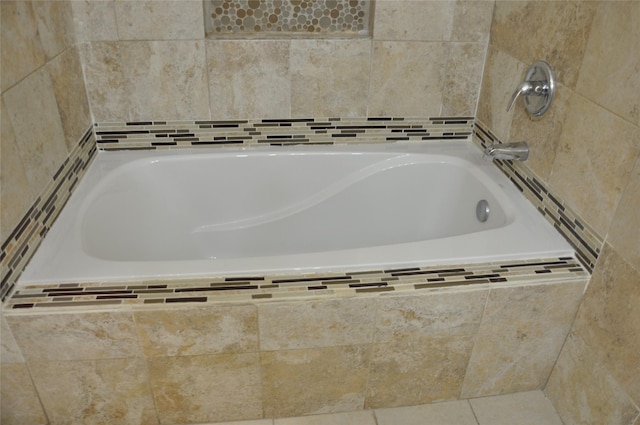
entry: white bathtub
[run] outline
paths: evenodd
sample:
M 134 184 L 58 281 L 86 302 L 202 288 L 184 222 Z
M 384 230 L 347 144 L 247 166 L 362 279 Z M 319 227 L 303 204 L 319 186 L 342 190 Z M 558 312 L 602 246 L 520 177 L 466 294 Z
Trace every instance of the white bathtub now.
M 481 152 L 470 142 L 445 142 L 319 147 L 281 147 L 203 150 L 100 152 L 84 178 L 21 277 L 19 284 L 131 280 L 180 276 L 184 277 L 373 269 L 421 265 L 453 264 L 574 255 L 572 249 L 492 163 L 483 162 Z M 490 211 L 487 221 L 477 220 L 476 207 L 480 200 L 487 200 Z

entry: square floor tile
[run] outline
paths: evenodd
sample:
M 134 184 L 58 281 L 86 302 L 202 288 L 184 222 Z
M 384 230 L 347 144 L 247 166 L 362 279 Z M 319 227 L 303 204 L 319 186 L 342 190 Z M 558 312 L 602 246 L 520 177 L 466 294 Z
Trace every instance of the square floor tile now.
M 378 425 L 477 425 L 472 409 L 467 401 L 453 401 L 447 402 L 416 406 L 380 409 L 376 409 L 375 413 Z
M 357 411 L 342 413 L 338 413 L 319 415 L 307 416 L 291 418 L 277 419 L 274 421 L 274 425 L 377 425 L 372 410 L 366 410 L 364 411 Z
M 487 397 L 468 400 L 469 401 L 480 425 L 563 425 L 552 404 L 541 391 L 532 391 L 501 396 Z

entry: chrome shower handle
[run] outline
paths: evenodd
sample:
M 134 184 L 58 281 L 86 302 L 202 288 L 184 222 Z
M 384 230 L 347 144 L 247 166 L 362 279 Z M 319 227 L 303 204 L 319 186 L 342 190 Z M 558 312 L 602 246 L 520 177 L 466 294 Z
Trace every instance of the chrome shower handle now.
M 507 113 L 511 110 L 517 99 L 521 96 L 530 94 L 532 92 L 533 88 L 532 84 L 528 81 L 524 81 L 519 85 L 513 93 L 510 100 L 507 109 Z
M 517 99 L 522 96 L 525 98 L 525 106 L 528 112 L 534 116 L 540 116 L 545 113 L 548 109 L 554 96 L 555 88 L 555 76 L 549 65 L 543 61 L 538 61 L 531 66 L 526 75 L 525 80 L 516 89 L 513 93 L 507 107 L 507 113 L 511 110 Z

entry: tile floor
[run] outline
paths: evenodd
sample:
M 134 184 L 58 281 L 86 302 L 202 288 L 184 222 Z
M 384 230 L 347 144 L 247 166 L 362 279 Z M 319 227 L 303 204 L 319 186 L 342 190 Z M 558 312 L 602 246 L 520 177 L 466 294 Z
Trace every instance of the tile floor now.
M 417 406 L 359 411 L 289 418 L 220 423 L 211 425 L 563 425 L 553 406 L 541 391 L 534 391 L 507 395 L 448 402 Z

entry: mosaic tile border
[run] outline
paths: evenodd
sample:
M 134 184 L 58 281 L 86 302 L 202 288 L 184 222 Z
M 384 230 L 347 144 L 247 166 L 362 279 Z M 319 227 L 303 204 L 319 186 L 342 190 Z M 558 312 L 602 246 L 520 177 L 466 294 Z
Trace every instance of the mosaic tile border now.
M 210 278 L 129 282 L 118 284 L 100 282 L 75 284 L 39 285 L 17 290 L 7 305 L 7 310 L 20 311 L 48 311 L 52 308 L 72 307 L 111 308 L 118 306 L 155 306 L 168 304 L 273 301 L 312 297 L 345 297 L 363 295 L 373 296 L 419 290 L 432 290 L 473 285 L 505 285 L 547 282 L 568 281 L 588 278 L 588 273 L 574 257 L 562 257 L 545 259 L 448 266 L 413 267 L 396 269 L 337 273 L 222 277 Z
M 578 258 L 590 273 L 594 270 L 597 259 L 605 241 L 558 196 L 552 193 L 532 171 L 522 162 L 495 160 L 496 164 L 501 170 L 537 209 L 572 246 L 575 250 Z M 476 121 L 472 140 L 483 149 L 490 143 L 502 143 L 497 137 L 480 122 Z
M 0 265 L 1 269 L 0 282 L 0 298 L 4 301 L 8 294 L 10 294 L 24 268 L 51 227 L 96 154 L 96 147 L 93 129 L 89 128 L 55 174 L 41 195 L 36 199 L 23 218 L 0 248 Z
M 278 120 L 274 119 L 210 121 L 205 120 L 187 121 L 156 121 L 117 123 L 96 123 L 94 127 L 98 149 L 103 150 L 178 148 L 184 147 L 251 146 L 267 145 L 272 146 L 359 143 L 383 143 L 404 141 L 449 140 L 468 140 L 473 131 L 474 117 L 441 117 L 419 118 L 391 117 L 373 117 L 369 118 L 305 118 Z

